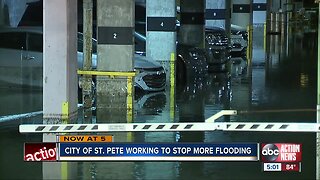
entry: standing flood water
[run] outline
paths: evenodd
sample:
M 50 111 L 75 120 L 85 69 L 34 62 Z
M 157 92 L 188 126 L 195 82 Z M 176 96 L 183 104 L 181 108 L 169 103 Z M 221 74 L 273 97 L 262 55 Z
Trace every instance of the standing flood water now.
M 251 69 L 243 66 L 247 61 L 243 59 L 233 59 L 233 63 L 231 77 L 222 73 L 211 75 L 204 81 L 192 82 L 183 87 L 177 88 L 176 99 L 176 110 L 174 114 L 174 118 L 170 118 L 169 98 L 166 92 L 145 95 L 136 97 L 134 122 L 203 122 L 209 117 L 223 109 L 231 109 L 238 110 L 239 115 L 219 118 L 218 121 L 245 122 L 315 122 L 316 116 L 315 110 L 316 104 L 317 52 L 316 33 L 307 34 L 294 32 L 286 38 L 282 36 L 270 36 L 269 47 L 266 48 L 268 54 L 264 54 L 263 40 L 259 39 L 254 44 L 253 59 Z M 129 137 L 128 133 L 114 133 L 115 137 L 126 136 L 128 141 L 139 142 L 205 142 L 222 143 L 245 142 L 272 143 L 302 143 L 302 173 L 261 172 L 261 162 L 79 162 L 75 163 L 69 168 L 70 178 L 81 179 L 272 179 L 315 179 L 316 168 L 315 133 L 229 132 L 215 131 L 213 132 L 162 132 L 132 133 Z M 17 126 L 21 123 L 41 123 L 41 115 L 20 120 L 1 122 L 0 131 L 0 156 L 1 162 L 0 179 L 40 179 L 46 177 L 46 172 L 41 163 L 31 163 L 23 162 L 23 142 L 41 142 L 42 134 L 19 134 Z M 0 116 L 30 112 L 41 111 L 42 103 L 42 92 L 34 90 L 24 91 L 1 90 L 0 96 L 1 102 Z

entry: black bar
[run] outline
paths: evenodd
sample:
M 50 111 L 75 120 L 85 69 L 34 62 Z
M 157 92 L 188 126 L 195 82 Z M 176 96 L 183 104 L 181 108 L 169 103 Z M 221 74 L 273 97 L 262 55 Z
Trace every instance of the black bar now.
M 163 31 L 174 32 L 176 29 L 176 17 L 147 17 L 147 31 Z
M 266 11 L 267 9 L 267 4 L 265 3 L 253 3 L 253 11 Z
M 250 8 L 250 4 L 234 4 L 233 7 L 233 13 L 249 13 L 251 12 Z
M 225 20 L 226 18 L 226 9 L 206 9 L 205 18 L 205 19 L 210 20 Z
M 200 25 L 204 25 L 205 23 L 205 19 L 204 14 L 203 12 L 193 13 L 188 12 L 184 12 L 180 14 L 181 19 L 181 23 L 184 24 L 189 24 Z
M 98 44 L 105 44 L 124 45 L 133 45 L 133 27 L 104 27 L 100 26 L 99 28 L 98 26 L 98 33 L 97 38 L 98 36 Z

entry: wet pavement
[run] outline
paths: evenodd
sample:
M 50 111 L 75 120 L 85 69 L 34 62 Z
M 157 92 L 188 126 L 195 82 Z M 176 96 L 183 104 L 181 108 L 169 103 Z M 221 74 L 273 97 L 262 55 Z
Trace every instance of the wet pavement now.
M 316 122 L 316 113 L 317 43 L 316 44 L 317 34 L 313 33 L 306 34 L 299 32 L 290 31 L 287 36 L 275 35 L 269 36 L 270 40 L 264 43 L 262 29 L 256 28 L 252 63 L 243 58 L 232 58 L 231 65 L 232 72 L 228 75 L 224 73 L 212 73 L 203 81 L 192 81 L 181 87 L 177 87 L 175 111 L 171 112 L 170 103 L 170 97 L 167 92 L 151 93 L 135 97 L 134 122 L 203 122 L 207 118 L 223 109 L 231 109 L 238 110 L 239 115 L 219 118 L 218 121 L 245 122 Z M 261 172 L 261 162 L 86 162 L 70 163 L 70 177 L 77 179 L 272 179 L 315 179 L 316 165 L 315 134 L 311 133 L 226 132 L 215 131 L 213 132 L 180 132 L 116 133 L 115 137 L 126 136 L 128 141 L 137 142 L 217 142 L 221 143 L 230 142 L 283 142 L 302 143 L 302 173 Z M 46 177 L 46 172 L 50 164 L 45 166 L 41 163 L 23 162 L 23 142 L 42 142 L 42 135 L 32 134 L 19 134 L 18 125 L 22 123 L 38 123 L 42 121 L 40 114 L 26 118 L 10 121 L 0 122 L 0 156 L 1 162 L 0 179 L 40 179 Z M 42 94 L 41 90 L 27 89 L 20 90 L 6 89 L 0 89 L 0 97 L 1 103 L 0 116 L 42 111 Z

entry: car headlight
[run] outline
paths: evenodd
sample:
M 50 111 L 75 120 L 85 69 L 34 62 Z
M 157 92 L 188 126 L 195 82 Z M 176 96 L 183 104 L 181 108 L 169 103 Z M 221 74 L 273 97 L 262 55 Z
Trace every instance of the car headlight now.
M 193 59 L 198 59 L 199 55 L 198 52 L 194 51 L 190 51 L 189 54 Z
M 143 68 L 134 68 L 134 71 L 138 74 L 144 72 Z

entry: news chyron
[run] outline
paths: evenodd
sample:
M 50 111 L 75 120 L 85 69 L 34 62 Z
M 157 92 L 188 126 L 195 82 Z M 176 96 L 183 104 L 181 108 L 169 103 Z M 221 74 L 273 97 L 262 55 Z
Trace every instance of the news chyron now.
M 259 161 L 259 147 L 258 143 L 213 143 L 195 142 L 173 143 L 163 143 L 159 142 L 155 143 L 135 143 L 113 142 L 113 136 L 83 135 L 58 135 L 56 138 L 56 142 L 46 143 L 25 143 L 24 161 L 29 161 L 255 161 Z
M 262 167 L 263 171 L 268 172 L 301 172 L 302 150 L 302 144 L 288 143 L 261 143 L 261 154 Z
M 77 135 L 67 136 L 62 136 L 58 135 L 60 136 L 56 136 L 56 142 L 49 142 L 45 143 L 41 142 L 37 143 L 24 143 L 24 161 L 33 162 L 38 161 L 57 161 L 57 160 L 60 156 L 59 150 L 60 146 L 60 143 L 89 143 L 87 144 L 94 143 L 106 143 L 113 142 L 113 136 L 107 135 L 108 136 L 89 135 L 81 136 Z M 70 150 L 74 150 L 76 148 L 70 148 Z

